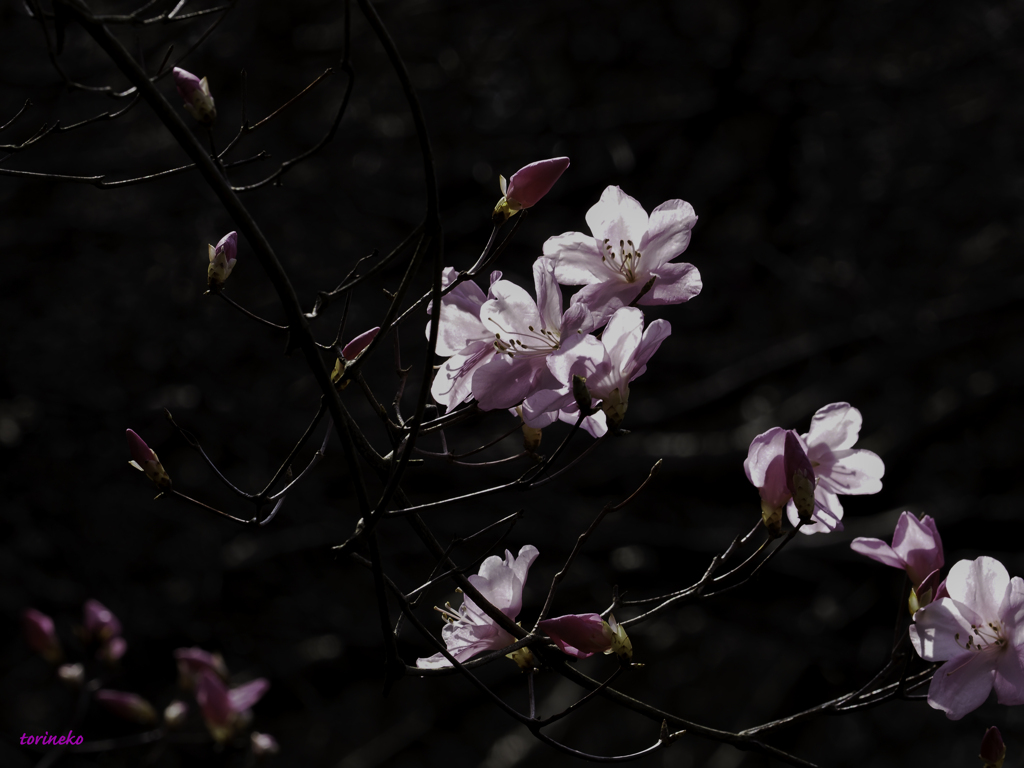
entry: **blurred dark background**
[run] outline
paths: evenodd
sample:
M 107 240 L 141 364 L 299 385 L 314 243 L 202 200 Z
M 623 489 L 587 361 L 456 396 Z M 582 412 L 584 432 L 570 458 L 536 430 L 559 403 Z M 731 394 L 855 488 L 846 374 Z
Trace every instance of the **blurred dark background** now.
M 659 457 L 664 468 L 640 500 L 604 521 L 559 593 L 555 613 L 602 611 L 615 584 L 639 598 L 687 585 L 759 514 L 758 496 L 741 471 L 749 438 L 775 424 L 804 430 L 817 407 L 845 399 L 864 413 L 860 444 L 886 460 L 883 492 L 845 500 L 846 532 L 798 539 L 759 580 L 720 598 L 665 614 L 632 633 L 641 668 L 622 679 L 623 690 L 707 725 L 738 730 L 830 699 L 865 683 L 884 663 L 903 596 L 900 574 L 850 553 L 854 535 L 889 537 L 900 510 L 932 514 L 944 537 L 948 563 L 988 553 L 1023 575 L 1021 433 L 1024 159 L 1021 155 L 1024 9 L 1020 2 L 731 2 L 727 0 L 507 3 L 395 0 L 378 4 L 419 89 L 438 163 L 448 263 L 466 269 L 485 244 L 498 178 L 533 160 L 565 153 L 573 164 L 551 194 L 531 213 L 498 268 L 524 284 L 547 236 L 585 228 L 584 212 L 614 183 L 650 209 L 670 197 L 690 200 L 700 217 L 684 259 L 700 268 L 705 290 L 689 304 L 648 310 L 675 329 L 634 388 L 625 426 L 631 430 L 540 491 L 450 507 L 429 516 L 441 538 L 468 533 L 520 508 L 526 514 L 505 543 L 539 547 L 521 619 L 531 623 L 574 540 L 604 504 L 625 498 Z M 271 525 L 256 532 L 153 495 L 150 485 L 126 466 L 125 428 L 142 433 L 185 493 L 247 514 L 162 418 L 167 406 L 242 488 L 258 488 L 316 412 L 317 390 L 299 355 L 284 358 L 284 338 L 204 294 L 207 246 L 235 227 L 196 174 L 120 189 L 0 177 L 0 504 L 0 729 L 0 764 L 31 767 L 41 757 L 16 745 L 21 734 L 66 731 L 75 701 L 20 638 L 19 613 L 30 605 L 53 616 L 69 650 L 84 599 L 96 597 L 121 617 L 129 649 L 109 687 L 143 693 L 162 708 L 174 692 L 173 648 L 195 645 L 222 652 L 237 681 L 266 675 L 273 687 L 255 709 L 255 727 L 280 739 L 279 766 L 562 765 L 570 760 L 535 742 L 459 678 L 405 679 L 384 699 L 379 632 L 368 574 L 331 553 L 358 517 L 338 444 Z M 400 89 L 368 25 L 353 8 L 354 96 L 334 143 L 246 201 L 286 266 L 305 305 L 376 247 L 387 253 L 422 217 L 422 162 Z M 239 125 L 243 68 L 251 120 L 270 113 L 339 59 L 343 38 L 342 3 L 254 1 L 240 4 L 183 67 L 209 78 L 220 115 L 215 140 L 224 147 Z M 1003 728 L 1012 765 L 1022 765 L 1024 715 L 992 700 L 957 724 L 917 701 L 782 728 L 768 741 L 827 766 L 974 765 L 985 726 Z M 143 103 L 120 119 L 54 137 L 1 163 L 4 168 L 123 178 L 184 164 L 184 156 Z M 44 123 L 69 123 L 126 103 L 65 89 L 49 63 L 39 27 L 14 2 L 0 7 L 0 125 L 30 97 L 34 105 L 0 140 L 21 142 Z M 237 170 L 238 183 L 255 181 L 323 135 L 346 81 L 339 73 L 241 144 L 235 159 L 266 149 L 274 158 Z M 596 701 L 551 732 L 570 745 L 601 754 L 635 751 L 656 739 L 657 726 Z M 60 765 L 245 765 L 245 752 L 188 744 L 62 759 Z M 521 464 L 476 471 L 430 460 L 409 472 L 406 488 L 418 503 L 509 479 Z M 639 766 L 768 766 L 766 759 L 687 737 Z M 419 584 L 432 565 L 402 524 L 381 530 L 387 568 L 405 588 Z M 272 290 L 244 240 L 228 293 L 255 312 L 281 320 Z M 122 39 L 154 67 L 171 39 L 184 52 L 211 17 L 188 24 L 120 29 Z M 125 85 L 79 28 L 69 27 L 61 62 L 78 81 Z M 402 272 L 398 266 L 357 294 L 348 323 L 352 333 L 377 323 Z M 447 433 L 453 447 L 466 450 L 513 425 L 499 412 Z M 526 707 L 525 680 L 507 663 L 482 673 L 511 704 Z M 390 402 L 397 382 L 389 343 L 364 369 L 381 398 Z M 135 731 L 97 710 L 76 729 L 90 741 Z M 560 680 L 539 680 L 542 712 L 570 703 L 580 691 Z M 402 327 L 403 364 L 422 360 L 424 316 Z M 387 443 L 355 386 L 343 394 L 379 449 Z M 457 597 L 442 586 L 428 593 L 421 616 L 441 629 L 429 606 Z M 408 662 L 433 650 L 406 631 L 400 647 Z M 317 330 L 328 341 L 339 316 L 334 308 Z M 480 458 L 518 452 L 515 436 Z M 610 662 L 594 658 L 580 666 L 601 676 Z M 544 434 L 548 450 L 566 430 L 561 425 Z

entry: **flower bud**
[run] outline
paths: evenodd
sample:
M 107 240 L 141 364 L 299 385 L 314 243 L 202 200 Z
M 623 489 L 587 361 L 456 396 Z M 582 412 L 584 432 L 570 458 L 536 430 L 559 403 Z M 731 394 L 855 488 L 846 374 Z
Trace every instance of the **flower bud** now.
M 126 692 L 103 689 L 95 693 L 95 700 L 117 716 L 135 723 L 145 725 L 153 725 L 157 719 L 156 712 L 149 702 L 137 694 Z
M 122 627 L 116 616 L 107 608 L 95 599 L 89 599 L 83 606 L 84 628 L 87 640 L 95 638 L 103 642 L 119 637 L 122 631 Z
M 499 176 L 499 183 L 503 196 L 494 209 L 492 220 L 495 224 L 503 223 L 518 211 L 531 207 L 547 194 L 570 164 L 569 158 L 562 157 L 533 162 L 514 173 L 507 184 L 503 176 Z
M 380 327 L 375 327 L 368 330 L 354 338 L 346 344 L 342 351 L 342 355 L 345 360 L 350 361 L 354 360 L 362 351 L 366 349 L 380 331 Z
M 209 262 L 208 271 L 208 284 L 210 288 L 216 290 L 221 288 L 233 269 L 237 260 L 237 233 L 233 231 L 223 236 L 216 246 L 208 245 Z
M 191 73 L 183 69 L 175 67 L 173 73 L 177 90 L 184 102 L 184 108 L 194 119 L 203 124 L 210 125 L 215 121 L 217 115 L 214 100 L 211 94 L 206 76 L 200 79 Z
M 83 684 L 85 677 L 85 673 L 84 666 L 78 662 L 71 664 L 64 664 L 59 667 L 57 671 L 57 677 L 65 684 L 72 688 L 79 688 Z
M 572 657 L 581 659 L 600 653 L 612 652 L 614 633 L 609 624 L 602 619 L 600 615 L 593 613 L 588 614 L 570 615 L 541 621 L 538 625 L 563 652 Z
M 127 649 L 127 643 L 123 637 L 114 637 L 102 645 L 97 653 L 97 658 L 109 665 L 115 664 L 125 653 Z
M 814 493 L 815 479 L 811 463 L 797 437 L 792 431 L 788 431 L 785 436 L 784 459 L 784 467 L 787 485 L 802 522 L 807 522 L 811 520 L 815 508 Z
M 277 754 L 279 751 L 279 746 L 276 740 L 271 735 L 257 732 L 252 732 L 250 738 L 252 755 L 259 757 L 270 754 Z
M 62 649 L 55 628 L 53 620 L 48 616 L 33 609 L 26 609 L 22 614 L 24 632 L 27 642 L 31 649 L 52 664 L 58 663 L 63 657 Z
M 227 678 L 228 672 L 222 656 L 218 653 L 210 653 L 198 647 L 191 648 L 178 648 L 173 654 L 176 660 L 179 674 L 179 684 L 182 688 L 189 689 L 193 687 L 197 678 L 204 670 L 208 670 L 223 680 Z
M 979 757 L 984 761 L 984 768 L 1002 768 L 1006 753 L 1006 748 L 999 731 L 997 727 L 992 726 L 985 732 L 982 743 Z
M 174 700 L 164 709 L 164 722 L 168 728 L 173 729 L 181 726 L 187 717 L 188 711 L 188 704 L 179 700 Z
M 141 438 L 133 430 L 127 429 L 126 434 L 132 460 L 128 463 L 143 472 L 161 491 L 169 488 L 172 484 L 169 475 L 163 467 L 157 456 Z

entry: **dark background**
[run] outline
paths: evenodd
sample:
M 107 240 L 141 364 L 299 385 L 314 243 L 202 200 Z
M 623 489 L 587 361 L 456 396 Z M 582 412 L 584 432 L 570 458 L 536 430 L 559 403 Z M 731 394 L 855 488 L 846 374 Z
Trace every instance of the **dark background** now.
M 566 154 L 573 164 L 552 193 L 531 213 L 499 267 L 529 287 L 530 264 L 549 235 L 586 228 L 583 216 L 607 184 L 618 184 L 649 210 L 668 198 L 688 199 L 700 217 L 685 257 L 702 271 L 704 291 L 689 304 L 648 310 L 675 329 L 633 389 L 625 436 L 610 442 L 558 481 L 528 495 L 496 496 L 430 514 L 441 538 L 467 533 L 520 508 L 527 512 L 506 543 L 539 547 L 521 619 L 532 623 L 551 579 L 579 534 L 604 504 L 625 498 L 660 457 L 663 471 L 639 501 L 604 522 L 559 593 L 555 613 L 602 611 L 615 584 L 639 597 L 692 584 L 714 554 L 758 519 L 758 497 L 741 472 L 749 438 L 774 424 L 804 430 L 817 407 L 845 399 L 864 413 L 861 442 L 886 460 L 884 491 L 846 500 L 846 532 L 798 539 L 754 584 L 639 626 L 631 637 L 642 667 L 622 680 L 621 689 L 709 726 L 741 730 L 862 686 L 884 663 L 902 598 L 900 574 L 850 553 L 854 535 L 889 537 L 900 510 L 932 514 L 943 533 L 948 563 L 989 553 L 1021 575 L 1021 364 L 1024 165 L 1021 156 L 1024 9 L 1019 2 L 597 2 L 491 3 L 406 0 L 379 4 L 420 92 L 437 158 L 448 264 L 466 268 L 484 246 L 498 178 L 537 158 Z M 316 410 L 317 390 L 299 355 L 285 358 L 283 337 L 204 295 L 207 245 L 235 227 L 196 174 L 118 190 L 0 177 L 0 476 L 3 509 L 0 538 L 0 764 L 29 767 L 40 757 L 15 745 L 20 734 L 66 731 L 74 701 L 20 639 L 19 615 L 29 605 L 54 616 L 69 650 L 84 599 L 97 597 L 121 618 L 129 649 L 110 687 L 139 692 L 163 707 L 174 693 L 173 648 L 194 645 L 222 652 L 237 681 L 266 675 L 272 690 L 255 708 L 255 726 L 282 742 L 278 766 L 564 765 L 570 760 L 533 741 L 459 678 L 404 679 L 383 699 L 379 630 L 368 575 L 329 550 L 351 532 L 357 513 L 338 444 L 270 526 L 255 532 L 171 501 L 152 502 L 152 487 L 126 466 L 125 427 L 143 434 L 184 492 L 246 514 L 161 417 L 164 406 L 199 437 L 223 470 L 245 489 L 260 486 Z M 375 247 L 386 253 L 420 219 L 424 207 L 421 162 L 401 92 L 369 27 L 353 10 L 354 95 L 335 141 L 284 179 L 244 198 L 286 266 L 305 306 Z M 266 116 L 339 58 L 343 28 L 340 2 L 242 2 L 184 67 L 210 80 L 219 109 L 218 146 L 226 145 L 240 120 L 241 68 L 247 70 L 249 118 Z M 818 764 L 834 766 L 974 765 L 984 727 L 999 724 L 1017 766 L 1024 744 L 1022 711 L 989 702 L 957 724 L 920 702 L 892 703 L 851 716 L 814 719 L 768 739 Z M 184 156 L 143 103 L 118 120 L 53 137 L 1 167 L 122 178 L 184 164 Z M 0 124 L 30 97 L 35 105 L 0 141 L 21 142 L 45 122 L 69 123 L 125 103 L 65 89 L 49 64 L 38 26 L 13 2 L 0 8 Z M 323 135 L 344 86 L 339 73 L 243 143 L 236 159 L 267 149 L 274 158 L 239 170 L 234 178 L 252 182 Z M 596 701 L 551 734 L 599 755 L 635 751 L 656 739 L 656 725 Z M 244 752 L 187 744 L 62 760 L 62 765 L 243 765 Z M 512 477 L 517 464 L 477 471 L 430 460 L 409 473 L 406 488 L 421 503 Z M 640 766 L 768 766 L 766 759 L 688 737 Z M 271 288 L 244 240 L 228 293 L 254 311 L 281 320 Z M 403 525 L 382 530 L 386 567 L 405 588 L 418 585 L 431 566 Z M 71 26 L 61 62 L 83 83 L 124 85 L 80 29 Z M 171 39 L 182 52 L 208 22 L 121 30 L 154 67 Z M 376 325 L 401 274 L 397 267 L 356 295 L 349 328 Z M 464 450 L 513 424 L 502 412 L 447 433 Z M 482 673 L 507 700 L 525 708 L 525 681 L 504 662 Z M 389 343 L 365 368 L 380 397 L 390 402 L 396 383 Z M 77 730 L 92 741 L 135 731 L 93 710 Z M 574 685 L 541 678 L 542 712 L 573 701 Z M 403 362 L 420 364 L 423 315 L 402 327 Z M 384 435 L 354 386 L 343 394 L 379 449 Z M 400 644 L 406 661 L 433 651 L 408 631 Z M 457 597 L 440 587 L 422 605 L 424 620 L 441 628 L 429 606 Z M 519 450 L 512 437 L 480 458 L 497 458 Z M 328 340 L 339 315 L 333 309 L 317 333 Z M 580 667 L 603 675 L 610 662 L 594 658 Z M 568 428 L 546 432 L 546 449 Z M 160 87 L 177 104 L 169 78 Z

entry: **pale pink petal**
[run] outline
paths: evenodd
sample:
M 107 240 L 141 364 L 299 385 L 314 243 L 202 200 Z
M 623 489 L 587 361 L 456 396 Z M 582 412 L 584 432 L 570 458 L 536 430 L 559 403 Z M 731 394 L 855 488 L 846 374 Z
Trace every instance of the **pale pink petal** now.
M 430 657 L 417 658 L 416 663 L 416 667 L 422 669 L 437 669 L 446 668 L 452 666 L 443 653 L 439 652 Z
M 818 460 L 812 452 L 814 446 L 821 445 L 827 446 L 833 452 L 852 447 L 856 443 L 862 423 L 862 417 L 859 410 L 844 402 L 827 405 L 817 411 L 812 418 L 810 429 L 804 438 L 812 450 L 807 451 L 812 461 Z
M 647 306 L 675 304 L 685 302 L 699 294 L 702 289 L 702 278 L 697 268 L 688 263 L 668 263 L 650 271 L 657 277 L 649 293 L 640 299 L 639 304 Z
M 765 483 L 766 476 L 769 466 L 774 459 L 783 455 L 786 430 L 779 427 L 774 427 L 756 437 L 752 441 L 748 449 L 748 456 L 744 463 L 744 470 L 749 481 L 756 487 L 762 487 Z
M 542 257 L 535 260 L 533 267 L 533 272 L 537 299 L 536 304 L 541 320 L 541 327 L 548 330 L 555 330 L 560 328 L 562 320 L 562 301 L 561 290 L 553 275 L 553 263 L 551 259 Z
M 604 191 L 599 201 L 586 213 L 586 221 L 599 244 L 605 240 L 609 241 L 616 250 L 621 242 L 631 241 L 638 247 L 648 227 L 648 216 L 638 201 L 626 194 L 618 186 L 609 186 Z
M 995 666 L 994 685 L 998 702 L 1004 705 L 1017 705 L 1024 704 L 1024 662 L 1015 648 L 1007 647 L 996 652 L 999 658 Z
M 646 230 L 639 242 L 634 239 L 646 267 L 652 271 L 656 268 L 662 266 L 683 252 L 690 242 L 691 230 L 698 219 L 690 203 L 677 199 L 664 202 L 655 208 L 651 213 Z
M 631 371 L 627 370 L 629 360 L 637 350 L 643 337 L 644 316 L 640 309 L 629 307 L 625 307 L 616 311 L 609 320 L 602 334 L 601 343 L 606 348 L 610 365 L 609 374 L 590 388 L 597 398 L 607 396 L 615 388 L 623 389 L 628 384 Z
M 642 288 L 642 284 L 625 282 L 620 279 L 585 286 L 571 297 L 571 304 L 575 305 L 580 304 L 586 306 L 595 316 L 595 328 L 605 324 L 614 312 L 629 305 L 636 297 Z
M 518 357 L 512 360 L 506 356 L 498 356 L 474 371 L 473 378 L 473 394 L 482 410 L 493 410 L 514 407 L 533 394 L 542 389 L 557 388 L 560 384 L 548 371 L 544 357 Z
M 969 651 L 953 657 L 935 672 L 928 692 L 928 704 L 934 708 L 944 711 L 949 719 L 958 720 L 984 703 L 993 687 L 993 669 L 996 659 L 995 654 L 988 652 L 977 652 Z
M 903 561 L 893 550 L 890 546 L 880 539 L 875 538 L 857 537 L 851 543 L 852 550 L 876 561 L 902 570 L 905 566 Z
M 450 356 L 458 353 L 473 341 L 486 337 L 493 337 L 493 332 L 484 327 L 480 319 L 480 309 L 487 298 L 479 286 L 470 280 L 460 284 L 443 298 L 436 350 L 437 354 L 443 356 Z M 442 284 L 444 288 L 453 281 L 458 273 L 451 267 L 445 269 Z M 430 322 L 425 331 L 427 339 L 430 334 Z
M 598 411 L 592 415 L 585 418 L 581 424 L 581 428 L 593 437 L 598 438 L 607 433 L 608 429 L 606 416 L 603 411 Z M 559 420 L 568 424 L 575 425 L 579 417 L 579 409 L 574 401 L 569 403 L 566 407 L 560 410 L 558 416 Z
M 932 517 L 925 516 L 924 520 L 920 520 L 910 512 L 903 512 L 894 533 L 893 548 L 905 562 L 907 572 L 915 586 L 920 585 L 928 575 L 944 565 L 943 548 Z
M 445 406 L 448 411 L 471 398 L 473 394 L 472 388 L 473 378 L 476 370 L 490 362 L 497 353 L 491 341 L 478 341 L 471 344 L 459 353 L 452 356 L 440 367 L 435 376 L 431 389 L 432 396 L 436 402 Z
M 961 612 L 963 607 L 950 598 L 943 598 L 932 602 L 914 614 L 914 624 L 911 628 L 911 639 L 917 653 L 927 661 L 945 661 L 961 654 L 971 633 L 971 621 Z
M 196 699 L 205 720 L 216 726 L 223 726 L 228 724 L 232 719 L 235 712 L 226 687 L 219 677 L 208 669 L 203 669 L 198 676 L 196 683 Z
M 619 274 L 603 258 L 604 254 L 593 236 L 578 232 L 568 232 L 561 235 L 549 238 L 543 245 L 543 255 L 554 260 L 554 275 L 559 283 L 565 285 L 587 285 L 611 279 Z
M 265 694 L 271 685 L 268 680 L 264 678 L 258 678 L 248 683 L 228 690 L 228 696 L 231 702 L 232 708 L 237 712 L 242 712 L 249 709 L 257 703 Z
M 523 584 L 524 586 L 530 568 L 539 555 L 539 552 L 535 546 L 531 545 L 524 545 L 520 550 L 517 557 L 513 559 L 511 566 L 514 573 L 519 581 L 518 600 L 518 604 L 513 604 L 512 609 L 511 618 L 517 616 L 521 607 Z M 507 557 L 511 556 L 506 552 Z
M 817 453 L 818 458 L 811 457 L 811 461 L 818 461 L 820 465 L 814 469 L 819 481 L 832 492 L 844 495 L 861 495 L 878 493 L 882 488 L 881 479 L 884 475 L 884 462 L 874 453 L 865 449 L 840 450 L 833 453 L 819 446 L 812 446 L 812 452 Z
M 1010 583 L 1010 578 L 1005 566 L 994 558 L 983 556 L 973 560 L 960 560 L 951 568 L 946 580 L 946 588 L 951 598 L 959 603 L 971 607 L 983 624 L 1000 616 Z M 979 622 L 968 616 L 974 624 Z
M 481 321 L 488 332 L 506 338 L 517 329 L 525 329 L 532 325 L 536 328 L 543 328 L 537 304 L 527 291 L 511 282 L 502 280 L 492 284 L 490 290 L 491 298 L 482 305 L 479 316 Z
M 672 330 L 669 322 L 660 318 L 651 322 L 644 331 L 643 336 L 629 363 L 630 372 L 629 379 L 634 380 L 645 372 L 647 363 L 661 345 L 663 341 L 671 335 Z

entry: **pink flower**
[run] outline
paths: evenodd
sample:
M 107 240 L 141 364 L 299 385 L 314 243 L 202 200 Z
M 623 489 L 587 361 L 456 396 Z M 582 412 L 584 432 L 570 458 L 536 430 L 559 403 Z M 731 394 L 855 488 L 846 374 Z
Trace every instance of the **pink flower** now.
M 450 654 L 460 663 L 484 651 L 501 649 L 514 643 L 515 638 L 499 626 L 477 606 L 469 596 L 465 596 L 461 607 L 456 612 L 449 605 L 442 613 L 447 621 L 442 630 L 442 637 Z M 524 545 L 516 558 L 506 551 L 504 560 L 494 555 L 483 561 L 478 574 L 469 576 L 469 580 L 480 592 L 484 598 L 513 621 L 521 611 L 523 587 L 530 567 L 539 554 L 533 545 Z M 417 659 L 417 667 L 431 669 L 452 666 L 441 652 L 430 657 Z
M 61 645 L 56 632 L 54 622 L 49 616 L 33 609 L 27 609 L 22 613 L 23 628 L 26 640 L 31 649 L 49 662 L 55 664 L 61 660 L 63 655 Z
M 979 756 L 984 762 L 984 768 L 1002 768 L 1006 753 L 1006 748 L 999 730 L 996 726 L 991 726 L 984 734 Z
M 136 694 L 132 693 L 105 689 L 100 689 L 94 695 L 96 701 L 119 717 L 138 724 L 150 725 L 156 722 L 157 716 L 155 710 L 147 700 Z
M 575 658 L 586 658 L 598 653 L 603 653 L 611 650 L 614 634 L 609 625 L 597 613 L 569 615 L 541 621 L 538 626 L 559 648 L 564 653 Z
M 862 421 L 861 413 L 847 403 L 835 403 L 823 407 L 814 414 L 809 432 L 800 436 L 775 427 L 755 437 L 750 446 L 744 468 L 749 481 L 758 488 L 762 499 L 762 512 L 767 522 L 785 502 L 789 520 L 796 527 L 802 516 L 793 499 L 793 476 L 786 477 L 786 452 L 788 447 L 791 465 L 795 468 L 803 465 L 802 452 L 810 463 L 814 477 L 812 522 L 801 527 L 801 532 L 809 534 L 842 529 L 843 508 L 837 494 L 848 495 L 872 494 L 881 490 L 885 464 L 871 451 L 851 448 L 857 439 Z
M 607 432 L 606 421 L 616 428 L 622 423 L 628 406 L 630 382 L 645 372 L 648 361 L 671 333 L 671 325 L 663 319 L 656 319 L 644 330 L 644 313 L 636 308 L 622 307 L 612 315 L 599 340 L 590 334 L 577 343 L 552 354 L 548 360 L 548 369 L 562 385 L 559 389 L 542 391 L 532 396 L 524 403 L 523 412 L 528 425 L 537 426 L 539 414 L 558 411 L 558 418 L 574 424 L 579 416 L 579 408 L 571 389 L 572 375 L 584 376 L 590 395 L 601 402 L 602 412 L 586 419 L 583 425 L 595 437 Z
M 184 102 L 184 108 L 198 122 L 209 125 L 215 121 L 217 115 L 214 101 L 206 77 L 200 79 L 191 73 L 183 69 L 175 67 L 173 73 L 177 90 Z
M 514 407 L 539 390 L 557 388 L 562 385 L 548 370 L 547 357 L 557 351 L 564 352 L 581 341 L 594 326 L 592 316 L 583 305 L 574 305 L 563 313 L 561 291 L 553 275 L 550 259 L 538 258 L 533 266 L 537 300 L 532 299 L 526 291 L 509 281 L 500 280 L 491 284 L 490 298 L 480 306 L 479 321 L 491 335 L 491 342 L 497 354 L 477 369 L 473 374 L 472 393 L 482 410 L 489 410 Z
M 223 236 L 216 246 L 208 245 L 209 264 L 208 269 L 208 284 L 211 288 L 218 289 L 222 287 L 232 271 L 237 261 L 237 233 L 233 231 Z
M 340 358 L 336 360 L 331 376 L 332 382 L 340 389 L 345 389 L 348 385 L 350 380 L 346 375 L 347 364 L 359 356 L 370 344 L 379 332 L 380 328 L 376 327 L 364 332 L 351 340 L 343 347 Z
M 154 451 L 132 430 L 128 428 L 126 435 L 132 459 L 130 465 L 144 472 L 149 479 L 161 490 L 168 488 L 172 485 L 169 475 L 163 467 Z
M 925 661 L 946 661 L 933 675 L 928 694 L 928 705 L 945 712 L 949 719 L 957 720 L 982 705 L 994 687 L 999 703 L 1007 705 L 1024 704 L 1024 581 L 1019 577 L 1010 578 L 1004 566 L 992 557 L 980 557 L 973 561 L 961 560 L 952 567 L 946 580 L 947 597 L 936 600 L 917 611 L 909 631 L 915 649 Z
M 927 578 L 944 565 L 943 546 L 934 520 L 926 515 L 920 520 L 908 511 L 903 511 L 897 523 L 893 536 L 891 546 L 876 538 L 857 537 L 851 544 L 851 548 L 856 552 L 886 565 L 905 570 L 911 581 L 914 588 L 921 594 L 919 588 Z
M 609 186 L 585 217 L 593 235 L 571 232 L 547 239 L 542 252 L 555 261 L 555 278 L 562 284 L 586 286 L 571 298 L 573 304 L 582 303 L 599 316 L 598 327 L 614 311 L 633 302 L 652 278 L 656 278 L 651 289 L 638 302 L 642 305 L 664 305 L 684 302 L 699 294 L 702 284 L 698 270 L 689 263 L 669 263 L 688 247 L 692 228 L 697 218 L 690 204 L 682 200 L 670 200 L 656 207 L 649 217 L 639 202 L 615 186 Z
M 547 194 L 570 164 L 569 157 L 558 157 L 531 163 L 513 174 L 507 185 L 503 176 L 499 177 L 503 197 L 496 206 L 494 213 L 494 220 L 501 222 L 506 220 L 512 215 L 520 210 L 532 207 Z
M 98 601 L 94 599 L 88 599 L 83 606 L 83 622 L 85 631 L 88 638 L 96 638 L 104 642 L 120 636 L 122 631 L 121 623 L 111 611 Z
M 263 696 L 270 687 L 269 681 L 264 678 L 259 678 L 241 686 L 228 689 L 220 678 L 210 669 L 204 669 L 197 675 L 196 692 L 196 699 L 208 728 L 216 741 L 223 742 L 230 738 L 237 728 L 245 727 L 251 719 L 251 709 Z

